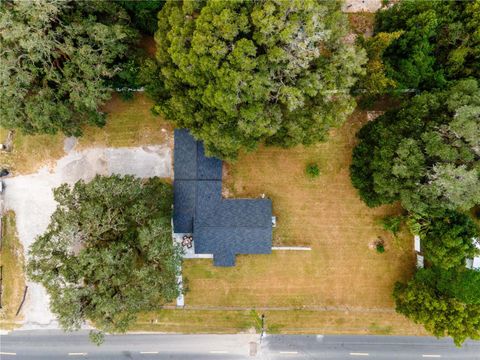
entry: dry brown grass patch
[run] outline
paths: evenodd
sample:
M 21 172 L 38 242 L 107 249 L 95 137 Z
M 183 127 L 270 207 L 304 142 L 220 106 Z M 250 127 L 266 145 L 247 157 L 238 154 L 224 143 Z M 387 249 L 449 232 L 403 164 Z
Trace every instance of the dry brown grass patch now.
M 366 121 L 366 112 L 355 112 L 341 128 L 333 130 L 327 142 L 310 147 L 298 147 L 291 149 L 264 147 L 253 153 L 243 154 L 235 164 L 229 165 L 224 185 L 232 197 L 257 197 L 264 193 L 273 200 L 273 212 L 277 217 L 277 227 L 274 232 L 274 245 L 295 246 L 312 246 L 312 252 L 275 252 L 271 255 L 237 256 L 237 265 L 233 268 L 215 268 L 210 260 L 189 260 L 184 263 L 184 274 L 189 280 L 189 292 L 186 296 L 186 303 L 190 305 L 267 307 L 290 306 L 318 306 L 351 307 L 362 309 L 386 309 L 391 311 L 381 315 L 370 314 L 372 322 L 380 324 L 382 319 L 393 322 L 400 318 L 393 312 L 392 288 L 395 282 L 408 279 L 414 271 L 415 263 L 410 234 L 402 232 L 397 239 L 383 230 L 378 220 L 386 215 L 397 214 L 401 209 L 397 206 L 386 206 L 370 209 L 361 201 L 351 184 L 349 174 L 352 149 L 356 142 L 355 134 Z M 312 162 L 319 163 L 320 176 L 314 180 L 305 176 L 305 166 Z M 385 238 L 386 252 L 380 255 L 368 245 L 379 237 Z M 348 322 L 337 329 L 348 329 Z M 285 320 L 285 326 L 289 327 L 289 320 Z M 392 331 L 403 331 L 396 328 Z
M 2 245 L 0 253 L 0 265 L 2 268 L 2 307 L 0 311 L 0 328 L 5 329 L 10 329 L 14 327 L 16 323 L 21 320 L 21 316 L 15 316 L 22 299 L 25 286 L 25 278 L 23 269 L 24 261 L 23 248 L 16 233 L 15 215 L 13 211 L 9 211 L 3 215 L 2 224 L 2 230 L 3 232 Z

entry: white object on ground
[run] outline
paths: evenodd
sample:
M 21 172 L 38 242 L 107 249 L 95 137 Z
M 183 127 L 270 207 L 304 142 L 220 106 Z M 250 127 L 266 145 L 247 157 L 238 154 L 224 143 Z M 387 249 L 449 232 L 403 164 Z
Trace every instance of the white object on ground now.
M 177 298 L 176 301 L 177 307 L 184 307 L 185 303 L 184 303 L 183 284 L 183 278 L 181 264 L 180 267 L 180 273 L 181 274 L 177 275 L 177 280 L 178 288 L 180 292 L 180 294 Z
M 414 238 L 414 247 L 415 251 L 420 252 L 421 252 L 421 248 L 420 237 L 419 235 L 415 235 Z
M 417 268 L 424 268 L 424 257 L 421 255 L 417 254 Z
M 92 148 L 80 152 L 74 151 L 58 160 L 52 172 L 46 166 L 34 174 L 5 178 L 4 208 L 13 210 L 16 215 L 17 232 L 24 249 L 26 257 L 29 248 L 37 236 L 41 235 L 46 229 L 56 206 L 52 190 L 63 183 L 74 183 L 81 179 L 89 181 L 97 174 L 106 175 L 114 174 L 129 175 L 145 178 L 157 176 L 165 178 L 172 177 L 171 162 L 171 151 L 168 145 L 151 146 L 124 148 Z M 39 284 L 28 282 L 28 293 L 22 312 L 24 319 L 23 329 L 50 328 L 58 328 L 58 324 L 49 309 L 49 299 L 44 288 Z
M 472 258 L 467 258 L 466 261 L 466 268 L 471 269 L 480 269 L 480 254 L 479 256 Z M 478 249 L 480 249 L 480 243 L 477 238 L 473 238 L 472 241 L 474 241 L 477 248 Z

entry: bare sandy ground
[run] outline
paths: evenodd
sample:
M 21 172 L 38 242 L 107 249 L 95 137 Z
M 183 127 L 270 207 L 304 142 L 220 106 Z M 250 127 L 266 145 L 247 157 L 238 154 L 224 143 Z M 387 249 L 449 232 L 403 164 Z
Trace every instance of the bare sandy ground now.
M 382 4 L 381 5 L 381 0 L 345 0 L 345 1 L 342 7 L 342 11 L 345 12 L 355 13 L 358 12 L 375 12 L 381 8 Z
M 50 217 L 56 207 L 56 203 L 53 198 L 52 190 L 63 183 L 73 183 L 80 179 L 91 180 L 96 174 L 107 175 L 114 174 L 127 175 L 133 175 L 143 178 L 156 176 L 166 178 L 173 177 L 171 149 L 166 145 L 131 148 L 92 148 L 79 152 L 72 150 L 74 144 L 66 144 L 66 149 L 71 151 L 58 161 L 53 169 L 43 168 L 34 174 L 18 176 L 5 179 L 4 208 L 13 210 L 16 215 L 17 231 L 26 253 L 36 237 L 45 231 L 49 223 Z M 49 299 L 44 288 L 39 284 L 28 282 L 28 295 L 23 309 L 24 329 L 47 328 L 57 328 L 58 324 L 49 309 Z

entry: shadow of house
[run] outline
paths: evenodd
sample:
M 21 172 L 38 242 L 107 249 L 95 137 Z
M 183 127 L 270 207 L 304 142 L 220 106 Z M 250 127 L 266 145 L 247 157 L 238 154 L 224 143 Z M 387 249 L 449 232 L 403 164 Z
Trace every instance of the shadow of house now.
M 234 266 L 236 254 L 270 254 L 272 249 L 272 205 L 270 199 L 222 199 L 222 163 L 220 159 L 205 157 L 203 143 L 195 140 L 185 129 L 175 130 L 174 141 L 174 207 L 173 224 L 175 233 L 193 233 L 195 254 L 213 254 L 214 266 Z

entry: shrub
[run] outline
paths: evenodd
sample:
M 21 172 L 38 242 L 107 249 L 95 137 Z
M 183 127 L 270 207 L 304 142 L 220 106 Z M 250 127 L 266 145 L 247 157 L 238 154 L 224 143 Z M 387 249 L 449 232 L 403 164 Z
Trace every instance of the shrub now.
M 399 232 L 403 219 L 403 217 L 401 216 L 387 216 L 383 218 L 381 222 L 383 227 L 385 230 L 390 232 L 396 237 L 398 232 Z
M 317 178 L 320 174 L 320 170 L 318 164 L 314 163 L 309 163 L 311 164 L 308 164 L 305 171 L 308 177 L 311 178 Z
M 383 242 L 378 242 L 377 241 L 376 248 L 377 253 L 381 253 L 380 254 L 385 252 L 385 247 Z

